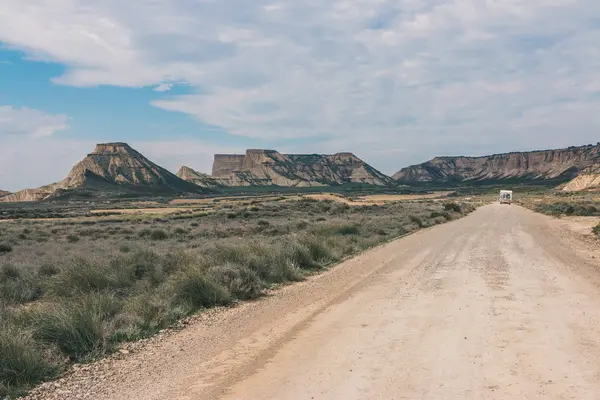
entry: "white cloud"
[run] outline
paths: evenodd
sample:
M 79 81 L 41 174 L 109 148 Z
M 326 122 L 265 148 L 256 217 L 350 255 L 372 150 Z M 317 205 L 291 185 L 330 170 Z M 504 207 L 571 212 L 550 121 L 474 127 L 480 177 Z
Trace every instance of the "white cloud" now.
M 155 88 L 153 90 L 157 92 L 166 92 L 171 90 L 173 86 L 173 84 L 169 83 L 162 83 Z
M 129 87 L 156 86 L 155 90 L 167 92 L 173 82 L 184 83 L 197 90 L 192 94 L 166 97 L 152 104 L 163 109 L 185 113 L 236 135 L 265 139 L 311 138 L 316 142 L 326 137 L 328 145 L 357 146 L 390 172 L 409 162 L 416 162 L 439 153 L 497 152 L 522 148 L 542 148 L 596 141 L 598 127 L 600 55 L 600 3 L 596 0 L 307 0 L 203 1 L 181 0 L 139 0 L 132 3 L 114 0 L 4 0 L 0 17 L 0 42 L 23 51 L 32 59 L 55 61 L 67 65 L 65 74 L 54 79 L 56 83 L 77 86 L 106 84 Z
M 68 117 L 62 114 L 54 115 L 37 110 L 28 108 L 17 108 L 6 106 L 0 106 L 0 138 L 5 139 L 5 136 L 10 135 L 26 136 L 35 138 L 51 136 L 56 132 L 64 130 L 68 128 Z

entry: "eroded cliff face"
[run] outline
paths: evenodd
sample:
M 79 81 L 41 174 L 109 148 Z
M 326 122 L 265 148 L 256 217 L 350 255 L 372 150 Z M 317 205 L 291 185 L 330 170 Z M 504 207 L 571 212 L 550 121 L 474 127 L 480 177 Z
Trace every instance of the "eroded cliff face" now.
M 87 191 L 99 196 L 114 194 L 140 193 L 160 194 L 198 193 L 204 190 L 190 182 L 181 179 L 174 174 L 155 164 L 125 143 L 105 143 L 99 145 L 80 162 L 75 165 L 65 179 L 59 182 L 36 189 L 28 189 L 5 196 L 0 198 L 3 202 L 38 201 L 48 199 L 59 195 L 63 196 L 80 191 Z
M 10 194 L 11 192 L 0 190 L 0 198 Z
M 191 168 L 186 166 L 182 166 L 176 175 L 180 178 L 201 187 L 210 188 L 217 188 L 223 185 L 215 178 L 207 174 L 196 171 Z
M 576 177 L 565 185 L 562 190 L 567 192 L 582 191 L 600 191 L 600 163 L 598 163 L 589 167 L 585 169 Z
M 481 157 L 437 157 L 425 163 L 404 168 L 392 176 L 395 180 L 402 183 L 421 182 L 439 182 L 500 181 L 512 179 L 535 180 L 562 179 L 566 180 L 573 178 L 586 169 L 600 164 L 600 143 L 595 146 L 591 145 L 564 149 L 541 151 L 508 153 Z
M 304 187 L 338 185 L 349 183 L 361 183 L 382 186 L 394 184 L 392 180 L 351 153 L 339 153 L 332 155 L 312 155 L 282 154 L 274 150 L 249 149 L 245 155 L 215 155 L 212 177 L 219 180 L 221 184 L 229 186 L 267 186 L 272 185 L 294 187 Z

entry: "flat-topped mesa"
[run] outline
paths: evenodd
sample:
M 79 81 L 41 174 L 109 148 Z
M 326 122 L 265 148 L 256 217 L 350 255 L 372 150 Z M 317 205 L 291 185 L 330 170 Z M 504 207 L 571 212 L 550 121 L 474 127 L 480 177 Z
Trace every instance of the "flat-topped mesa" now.
M 223 177 L 227 176 L 233 172 L 241 169 L 244 161 L 245 155 L 233 154 L 215 154 L 214 159 L 212 171 L 212 177 Z
M 111 143 L 103 143 L 97 144 L 93 152 L 89 153 L 89 155 L 99 155 L 122 154 L 140 154 L 126 143 L 122 142 L 113 142 Z
M 271 185 L 280 186 L 316 186 L 339 185 L 350 183 L 357 183 L 386 186 L 393 183 L 391 179 L 370 166 L 350 152 L 342 152 L 330 155 L 320 154 L 283 154 L 275 150 L 267 149 L 248 149 L 244 155 L 238 154 L 215 154 L 212 172 L 212 177 L 219 180 L 223 185 L 234 186 Z
M 334 156 L 343 157 L 347 157 L 358 158 L 351 152 L 337 152 L 339 153 L 335 153 Z
M 515 152 L 477 157 L 458 156 L 454 157 L 436 157 L 422 164 L 414 165 L 398 171 L 393 177 L 396 181 L 403 183 L 426 182 L 483 182 L 515 180 L 570 180 L 593 165 L 600 165 L 600 142 L 599 144 L 548 150 L 524 152 Z

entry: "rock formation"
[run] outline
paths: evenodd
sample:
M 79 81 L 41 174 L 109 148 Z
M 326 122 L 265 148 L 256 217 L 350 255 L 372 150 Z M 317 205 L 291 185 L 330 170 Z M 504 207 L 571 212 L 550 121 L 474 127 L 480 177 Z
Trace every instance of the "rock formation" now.
M 596 145 L 591 145 L 554 150 L 526 152 L 518 152 L 479 157 L 437 157 L 425 163 L 404 168 L 392 176 L 396 181 L 402 183 L 429 182 L 467 182 L 519 180 L 539 180 L 560 179 L 566 181 L 575 177 L 582 171 L 600 165 L 600 142 Z
M 178 177 L 165 169 L 153 163 L 138 152 L 125 143 L 106 143 L 97 145 L 94 151 L 73 167 L 71 171 L 65 179 L 59 182 L 36 189 L 28 189 L 2 197 L 0 201 L 8 202 L 19 201 L 38 201 L 60 196 L 66 196 L 84 193 L 100 196 L 139 194 L 163 194 L 168 195 L 188 193 L 201 193 L 203 189 Z
M 596 191 L 600 190 L 600 163 L 593 166 L 589 167 L 585 169 L 576 177 L 572 180 L 567 183 L 561 190 L 569 192 L 578 191 Z
M 219 154 L 215 155 L 212 173 L 212 178 L 216 179 L 220 184 L 230 186 L 269 186 L 306 187 L 340 185 L 350 183 L 358 183 L 382 186 L 392 185 L 393 181 L 387 176 L 378 171 L 351 153 L 339 153 L 332 155 L 324 155 L 312 154 L 308 155 L 290 154 L 282 154 L 274 150 L 253 150 L 247 150 L 245 155 Z
M 0 198 L 10 194 L 11 192 L 0 190 Z
M 223 185 L 216 179 L 207 174 L 196 171 L 191 168 L 183 165 L 177 173 L 177 176 L 182 179 L 192 183 L 198 186 L 208 188 L 217 188 Z

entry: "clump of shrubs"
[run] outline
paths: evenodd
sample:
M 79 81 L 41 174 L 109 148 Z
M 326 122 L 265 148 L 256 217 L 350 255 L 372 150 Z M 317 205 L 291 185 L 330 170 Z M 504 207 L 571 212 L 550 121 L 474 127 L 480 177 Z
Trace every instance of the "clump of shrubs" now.
M 164 230 L 160 230 L 156 229 L 158 230 L 153 230 L 150 235 L 150 239 L 152 240 L 159 241 L 168 239 L 169 236 L 168 235 Z
M 13 248 L 10 244 L 6 243 L 0 243 L 0 255 L 2 254 L 11 252 L 13 249 Z
M 453 211 L 451 212 L 461 213 L 462 211 L 461 207 L 458 203 L 452 202 L 444 204 L 444 209 L 447 211 Z

